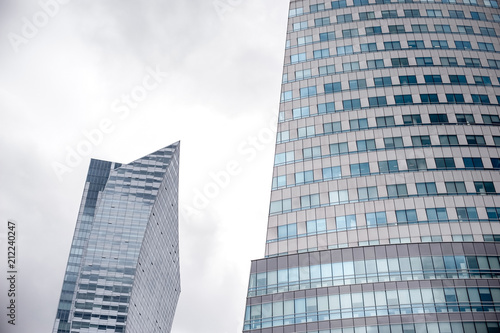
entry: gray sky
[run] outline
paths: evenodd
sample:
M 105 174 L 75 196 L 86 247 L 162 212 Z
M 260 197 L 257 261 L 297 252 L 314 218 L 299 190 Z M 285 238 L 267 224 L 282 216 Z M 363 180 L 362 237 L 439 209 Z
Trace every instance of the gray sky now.
M 273 121 L 278 111 L 288 0 L 181 0 L 108 0 L 94 1 L 72 0 L 1 0 L 0 5 L 0 250 L 0 321 L 0 333 L 51 332 L 68 254 L 90 157 L 127 163 L 181 139 L 180 220 L 182 292 L 173 329 L 173 333 L 232 333 L 241 332 L 250 260 L 263 257 L 271 180 L 275 125 Z M 16 219 L 18 227 L 17 254 L 18 266 L 16 327 L 6 324 L 6 243 L 7 219 Z M 39 3 L 50 3 L 44 10 Z

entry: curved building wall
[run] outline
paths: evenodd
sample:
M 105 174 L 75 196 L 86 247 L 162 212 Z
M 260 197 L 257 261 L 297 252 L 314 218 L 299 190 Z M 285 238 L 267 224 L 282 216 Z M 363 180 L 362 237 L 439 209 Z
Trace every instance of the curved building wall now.
M 436 2 L 371 0 L 324 1 L 291 1 L 290 7 L 265 258 L 252 262 L 244 332 L 355 332 L 498 331 L 500 296 L 497 289 L 499 266 L 496 241 L 500 241 L 500 104 L 500 12 L 497 1 L 465 0 Z

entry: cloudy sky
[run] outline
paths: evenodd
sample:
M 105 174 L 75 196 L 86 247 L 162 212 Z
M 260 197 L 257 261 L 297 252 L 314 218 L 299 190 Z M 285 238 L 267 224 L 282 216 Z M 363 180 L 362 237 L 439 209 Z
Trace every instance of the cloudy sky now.
M 173 333 L 233 333 L 241 331 L 250 260 L 263 257 L 271 180 L 275 125 L 273 121 L 278 111 L 288 0 L 90 0 L 0 0 L 0 252 L 0 321 L 0 333 L 51 332 L 88 165 L 91 157 L 126 163 L 181 139 L 180 224 L 182 291 Z M 18 235 L 16 252 L 18 265 L 16 326 L 7 325 L 6 236 L 8 218 L 17 221 Z

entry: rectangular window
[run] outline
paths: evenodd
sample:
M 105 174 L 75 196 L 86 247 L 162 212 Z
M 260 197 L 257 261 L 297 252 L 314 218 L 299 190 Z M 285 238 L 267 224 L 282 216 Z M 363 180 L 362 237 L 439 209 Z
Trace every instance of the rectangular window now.
M 383 10 L 382 13 L 382 17 L 383 19 L 388 18 L 397 18 L 398 16 L 397 10 Z
M 398 172 L 399 170 L 397 160 L 389 160 L 387 161 L 380 161 L 378 162 L 379 170 L 380 173 L 385 173 Z
M 357 149 L 359 152 L 364 151 L 375 150 L 376 148 L 375 140 L 374 139 L 370 139 L 368 140 L 357 140 L 356 143 L 357 145 Z
M 359 62 L 357 61 L 355 62 L 351 62 L 343 63 L 343 70 L 344 72 L 355 71 L 360 69 Z
M 359 15 L 359 19 L 362 20 L 370 20 L 375 19 L 375 14 L 372 10 L 371 12 L 360 12 Z
M 326 66 L 320 66 L 318 69 L 319 73 L 321 76 L 334 74 L 335 72 L 335 65 L 330 65 Z
M 331 167 L 323 168 L 322 170 L 323 180 L 326 180 L 339 179 L 342 177 L 341 172 L 341 167 L 339 166 L 335 167 Z
M 432 57 L 416 57 L 416 60 L 417 66 L 433 66 L 433 61 Z
M 408 196 L 407 188 L 406 184 L 398 184 L 394 185 L 388 185 L 386 186 L 387 188 L 388 197 L 391 198 L 405 197 Z
M 449 146 L 450 145 L 458 145 L 458 139 L 457 135 L 439 135 L 440 144 L 443 145 Z
M 404 12 L 405 17 L 420 17 L 420 13 L 419 9 L 405 9 Z
M 459 10 L 449 10 L 449 16 L 452 18 L 465 18 L 465 15 L 463 11 Z
M 376 117 L 377 128 L 378 127 L 390 127 L 395 126 L 395 121 L 393 116 L 386 116 L 382 117 Z
M 413 24 L 411 25 L 413 33 L 427 33 L 428 31 L 428 26 L 425 24 Z
M 483 123 L 488 124 L 500 124 L 500 117 L 497 115 L 484 115 L 484 114 L 482 115 Z
M 471 94 L 472 100 L 474 104 L 490 104 L 490 101 L 488 95 L 480 94 Z
M 475 207 L 456 207 L 456 210 L 459 221 L 477 221 L 478 219 L 478 215 L 477 211 Z
M 500 169 L 500 158 L 491 158 L 490 161 L 491 159 L 492 167 L 495 169 Z
M 495 50 L 494 45 L 492 43 L 478 42 L 478 48 L 481 50 L 485 51 L 489 51 L 494 52 Z
M 340 191 L 335 191 L 329 192 L 329 198 L 330 204 L 339 204 L 346 203 L 349 201 L 348 192 L 347 190 L 338 190 Z
M 481 62 L 479 58 L 472 58 L 464 57 L 464 62 L 466 67 L 481 67 Z
M 325 6 L 322 2 L 321 4 L 318 4 L 310 5 L 310 12 L 313 13 L 325 10 Z
M 303 62 L 307 60 L 306 55 L 306 53 L 298 53 L 300 54 L 291 55 L 291 62 L 292 64 L 300 62 Z
M 349 100 L 344 100 L 343 103 L 343 108 L 345 111 L 350 110 L 360 109 L 361 108 L 361 104 L 360 99 L 353 99 Z
M 379 225 L 385 225 L 387 224 L 387 220 L 386 213 L 384 212 L 377 212 L 373 213 L 366 213 L 365 215 L 367 227 L 371 227 Z
M 356 177 L 369 175 L 370 174 L 370 170 L 369 163 L 357 163 L 355 164 L 351 164 L 350 167 L 351 177 Z
M 309 96 L 314 96 L 317 94 L 317 90 L 316 86 L 309 86 L 311 87 L 300 88 L 300 97 L 302 98 L 311 97 Z
M 332 82 L 334 83 L 330 83 L 324 84 L 324 90 L 325 94 L 326 94 L 338 92 L 342 91 L 341 82 Z
M 481 158 L 477 157 L 464 157 L 463 159 L 464 165 L 466 169 L 484 169 L 484 166 Z
M 481 35 L 490 36 L 497 36 L 496 32 L 494 28 L 482 27 L 480 27 L 480 33 Z
M 387 100 L 385 96 L 379 96 L 375 97 L 369 97 L 368 99 L 370 108 L 371 107 L 375 107 L 386 106 L 387 104 Z
M 278 214 L 288 212 L 292 211 L 291 210 L 291 199 L 283 199 L 285 200 L 272 201 L 270 204 L 270 214 L 275 215 L 273 214 Z
M 466 138 L 468 145 L 483 145 L 487 144 L 485 142 L 484 136 L 480 135 L 466 135 Z
M 439 123 L 437 124 L 445 123 L 449 123 L 447 114 L 429 114 L 429 116 L 431 123 Z
M 447 49 L 449 48 L 448 44 L 446 40 L 432 40 L 431 43 L 432 48 L 440 48 Z
M 442 66 L 458 66 L 458 63 L 456 57 L 440 57 L 440 61 Z
M 329 149 L 330 147 L 330 154 L 335 155 L 347 153 L 349 152 L 347 142 L 344 142 L 340 143 L 330 144 Z
M 394 34 L 405 33 L 405 26 L 403 25 L 389 25 L 389 33 Z
M 470 14 L 471 14 L 471 18 L 475 20 L 480 20 L 487 21 L 485 13 L 481 12 L 479 12 L 471 11 Z
M 353 132 L 353 130 L 358 130 L 367 129 L 368 127 L 368 125 L 367 118 L 363 118 L 359 119 L 353 119 L 349 121 L 350 124 L 350 128 Z
M 301 209 L 307 209 L 317 207 L 321 206 L 320 205 L 320 198 L 319 194 L 311 194 L 313 195 L 309 195 L 301 196 L 300 199 L 301 205 Z
M 306 70 L 295 71 L 295 76 L 296 80 L 301 80 L 309 78 L 312 76 L 311 71 L 310 69 L 304 69 Z
M 308 22 L 306 21 L 301 21 L 303 22 L 298 22 L 293 24 L 293 31 L 297 31 L 307 29 L 308 27 Z
M 467 194 L 465 184 L 464 182 L 445 182 L 445 186 L 448 194 Z
M 319 146 L 314 146 L 316 147 L 303 148 L 303 157 L 304 159 L 317 158 L 321 157 L 321 147 Z
M 465 103 L 464 97 L 463 94 L 446 94 L 447 103 L 457 104 L 461 104 Z
M 472 26 L 469 26 L 457 25 L 457 29 L 459 33 L 464 34 L 474 34 L 474 31 Z
M 494 144 L 496 146 L 500 146 L 500 136 L 493 136 Z
M 448 25 L 436 24 L 435 26 L 434 24 L 435 30 L 436 32 L 443 33 L 452 33 L 450 25 Z
M 300 127 L 297 130 L 298 138 L 300 139 L 314 136 L 315 134 L 315 127 L 313 124 L 312 126 Z
M 304 117 L 308 117 L 309 115 L 309 107 L 303 107 L 299 108 L 292 109 L 293 119 L 299 119 Z
M 359 36 L 358 29 L 356 28 L 352 28 L 354 29 L 348 29 L 342 30 L 343 39 L 344 38 L 351 38 Z
M 451 84 L 456 84 L 460 85 L 467 84 L 467 80 L 465 75 L 449 75 L 449 79 Z
M 374 35 L 382 34 L 382 31 L 380 26 L 374 26 L 372 27 L 367 27 L 365 28 L 365 32 L 367 36 Z
M 365 44 L 361 44 L 361 52 L 373 52 L 377 51 L 377 44 L 375 43 L 363 43 Z
M 498 2 L 495 0 L 484 0 L 484 5 L 487 7 L 499 8 Z
M 292 151 L 288 152 L 275 154 L 275 161 L 274 165 L 280 165 L 291 162 L 294 160 L 294 152 Z
M 352 54 L 353 52 L 353 46 L 351 45 L 347 45 L 345 46 L 341 46 L 337 47 L 337 55 L 341 56 L 342 55 Z
M 346 0 L 340 0 L 338 1 L 332 1 L 331 4 L 332 8 L 335 9 L 343 8 L 347 7 L 347 5 Z
M 486 209 L 487 215 L 489 220 L 493 220 L 496 221 L 500 220 L 500 208 L 492 207 L 486 207 Z
M 374 81 L 374 85 L 377 87 L 391 86 L 392 85 L 392 81 L 390 76 L 386 76 L 388 77 L 377 77 L 373 79 Z
M 371 187 L 366 187 L 358 188 L 358 200 L 361 201 L 375 200 L 378 199 L 378 193 L 376 185 Z
M 409 63 L 408 58 L 391 58 L 391 63 L 393 67 L 408 67 L 409 65 Z
M 492 85 L 492 84 L 491 80 L 489 76 L 473 76 L 474 80 L 474 83 L 477 85 Z
M 343 15 L 337 15 L 337 23 L 344 23 L 351 22 L 353 21 L 352 14 L 345 14 Z
M 448 217 L 447 213 L 446 208 L 428 208 L 426 209 L 427 217 L 429 222 L 441 222 L 448 221 Z
M 309 183 L 312 183 L 314 180 L 314 174 L 312 170 L 307 171 L 299 172 L 295 173 L 295 184 L 298 185 Z
M 472 46 L 470 42 L 468 41 L 454 41 L 455 45 L 456 48 L 459 49 L 465 50 L 468 49 L 472 49 Z
M 409 49 L 424 49 L 425 47 L 424 41 L 422 40 L 409 40 L 407 41 Z
M 401 45 L 399 41 L 391 41 L 387 42 L 384 42 L 384 46 L 385 50 L 399 50 L 401 49 Z
M 356 220 L 355 215 L 350 215 L 346 216 L 342 216 L 336 217 L 336 226 L 337 230 L 344 230 L 355 229 L 356 227 Z
M 418 171 L 427 170 L 427 166 L 426 161 L 424 158 L 419 158 L 417 159 L 408 159 L 406 160 L 407 164 L 407 167 L 409 171 Z
M 325 123 L 323 125 L 324 134 L 328 134 L 337 133 L 342 131 L 341 126 L 341 122 L 339 121 L 335 122 Z
M 277 133 L 277 143 L 279 143 L 288 142 L 290 139 L 290 134 L 289 130 L 285 130 L 287 131 L 282 131 Z
M 385 148 L 388 149 L 403 148 L 404 146 L 403 142 L 402 137 L 390 137 L 388 138 L 384 138 L 384 140 Z
M 332 32 L 320 33 L 320 41 L 329 41 L 337 39 L 334 31 L 330 31 Z
M 418 195 L 422 196 L 425 195 L 436 195 L 438 194 L 436 184 L 433 182 L 429 182 L 425 183 L 416 183 L 416 186 Z
M 367 60 L 367 65 L 368 69 L 374 69 L 383 68 L 385 67 L 383 59 L 376 59 L 372 60 Z
M 407 125 L 413 124 L 413 125 L 422 123 L 421 116 L 418 114 L 414 114 L 412 115 L 403 115 L 403 123 Z
M 286 187 L 286 177 L 284 174 L 283 176 L 273 177 L 272 184 L 272 188 L 273 190 L 276 189 L 283 187 Z
M 322 114 L 331 113 L 335 112 L 335 104 L 332 102 L 328 102 L 330 103 L 325 103 L 319 104 L 317 105 L 318 113 L 318 114 Z
M 299 8 L 291 9 L 289 12 L 289 17 L 293 17 L 298 16 L 303 14 L 303 8 L 301 7 Z
M 425 83 L 430 84 L 435 84 L 442 83 L 442 80 L 441 75 L 424 75 L 424 77 Z
M 487 193 L 496 193 L 496 191 L 493 182 L 474 182 L 476 193 L 486 194 Z
M 430 17 L 443 17 L 442 12 L 441 10 L 433 9 L 427 9 L 426 12 L 427 12 L 427 16 Z
M 413 146 L 419 147 L 420 146 L 431 146 L 431 142 L 430 137 L 431 136 L 425 135 L 421 136 L 413 136 L 411 137 Z
M 396 210 L 396 218 L 398 223 L 414 223 L 418 222 L 417 214 L 415 209 L 412 209 L 408 210 Z
M 318 27 L 329 25 L 330 25 L 330 17 L 324 17 L 322 18 L 318 18 L 314 20 L 315 22 L 315 26 Z
M 356 80 L 349 80 L 349 88 L 352 90 L 365 89 L 367 86 L 366 79 L 358 79 Z
M 313 55 L 314 59 L 318 59 L 325 58 L 329 57 L 330 55 L 329 49 L 322 49 L 318 50 L 315 50 L 313 53 Z
M 292 91 L 286 91 L 282 92 L 280 101 L 282 102 L 291 101 L 293 99 L 293 95 Z
M 311 35 L 308 36 L 300 37 L 297 38 L 297 43 L 299 46 L 302 45 L 309 44 L 313 42 L 313 39 Z
M 435 158 L 435 160 L 436 168 L 439 170 L 445 170 L 456 169 L 456 164 L 455 166 L 454 158 Z
M 420 94 L 420 98 L 422 103 L 431 104 L 439 103 L 438 95 L 436 94 Z

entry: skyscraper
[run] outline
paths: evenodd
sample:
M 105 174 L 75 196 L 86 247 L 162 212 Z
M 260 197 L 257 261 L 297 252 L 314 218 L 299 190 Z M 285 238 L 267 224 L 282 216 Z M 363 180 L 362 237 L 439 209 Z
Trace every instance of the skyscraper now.
M 179 141 L 129 164 L 122 164 L 97 160 L 91 160 L 71 248 L 53 333 L 111 332 L 169 332 L 180 292 L 178 231 L 178 203 Z
M 500 120 L 500 42 L 500 11 L 496 0 L 438 0 L 434 1 L 348 0 L 332 1 L 304 0 L 291 2 L 290 7 L 265 257 L 252 262 L 244 326 L 244 332 L 370 333 L 377 332 L 499 332 L 500 310 L 500 221 Z

